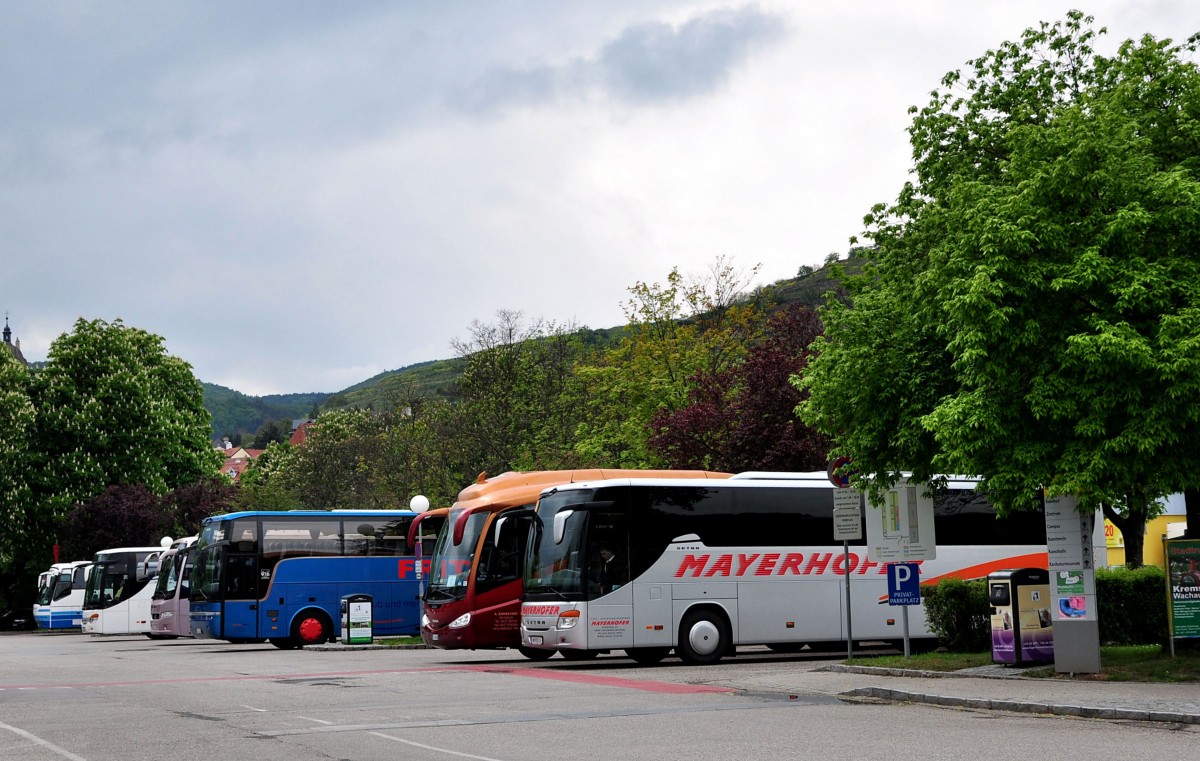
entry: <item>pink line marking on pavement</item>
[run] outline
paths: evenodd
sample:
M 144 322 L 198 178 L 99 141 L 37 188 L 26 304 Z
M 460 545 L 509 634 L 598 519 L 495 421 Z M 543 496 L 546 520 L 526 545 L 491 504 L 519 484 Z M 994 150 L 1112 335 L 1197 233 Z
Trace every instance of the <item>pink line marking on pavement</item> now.
M 735 688 L 706 685 L 637 680 L 579 672 L 567 672 L 537 668 L 512 669 L 483 666 L 468 666 L 462 668 L 476 672 L 510 674 L 512 675 L 561 681 L 672 694 L 723 693 L 737 692 Z

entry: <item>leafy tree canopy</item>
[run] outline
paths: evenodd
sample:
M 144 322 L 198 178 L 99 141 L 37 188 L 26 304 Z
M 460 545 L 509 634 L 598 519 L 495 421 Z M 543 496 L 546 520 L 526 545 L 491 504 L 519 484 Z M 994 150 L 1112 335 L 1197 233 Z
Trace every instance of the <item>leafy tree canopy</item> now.
M 1195 486 L 1200 383 L 1200 74 L 1190 59 L 1198 38 L 1180 45 L 1148 36 L 1123 43 L 1111 58 L 1094 53 L 1092 19 L 1074 11 L 1059 23 L 1043 24 L 971 62 L 970 74 L 949 73 L 910 126 L 916 175 L 893 204 L 877 206 L 867 218 L 875 261 L 851 282 L 853 307 L 833 302 L 821 312 L 827 331 L 801 381 L 812 395 L 799 409 L 806 420 L 837 439 L 837 452 L 852 455 L 874 489 L 893 480 L 902 469 L 924 479 L 938 473 L 977 474 L 1002 509 L 1031 506 L 1043 485 L 1049 494 L 1076 494 L 1088 508 L 1104 503 L 1152 505 L 1158 495 Z

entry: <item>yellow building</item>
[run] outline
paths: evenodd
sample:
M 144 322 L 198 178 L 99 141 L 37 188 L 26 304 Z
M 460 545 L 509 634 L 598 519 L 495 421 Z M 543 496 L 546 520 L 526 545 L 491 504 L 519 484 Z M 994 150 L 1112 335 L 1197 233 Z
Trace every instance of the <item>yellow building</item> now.
M 1143 564 L 1147 566 L 1156 565 L 1160 567 L 1164 566 L 1163 541 L 1164 537 L 1175 537 L 1181 535 L 1186 527 L 1186 512 L 1182 494 L 1173 494 L 1166 499 L 1166 507 L 1163 514 L 1147 522 L 1143 553 Z M 1119 530 L 1110 522 L 1106 520 L 1104 528 L 1107 551 L 1107 562 L 1110 567 L 1122 566 L 1126 563 L 1124 538 Z

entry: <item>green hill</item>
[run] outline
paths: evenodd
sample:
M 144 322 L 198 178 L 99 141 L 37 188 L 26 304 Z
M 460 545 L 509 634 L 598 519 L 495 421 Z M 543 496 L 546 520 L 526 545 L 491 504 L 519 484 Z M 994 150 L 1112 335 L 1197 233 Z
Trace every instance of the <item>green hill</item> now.
M 253 436 L 263 424 L 271 420 L 291 420 L 308 417 L 323 404 L 330 394 L 325 393 L 288 394 L 253 397 L 222 386 L 202 382 L 204 406 L 212 414 L 213 439 L 226 435 L 233 436 L 240 434 L 245 438 Z
M 428 397 L 451 399 L 455 398 L 455 381 L 466 368 L 466 358 L 454 358 L 427 361 L 384 372 L 340 391 L 329 394 L 296 394 L 253 397 L 213 384 L 203 384 L 205 405 L 213 416 L 214 436 L 239 433 L 252 437 L 261 425 L 269 420 L 289 420 L 311 416 L 316 409 L 325 410 L 348 408 L 390 409 L 407 400 Z M 842 290 L 827 266 L 794 278 L 782 280 L 759 289 L 758 294 L 778 304 L 801 303 L 814 309 L 822 302 L 825 294 L 832 291 L 842 294 Z M 586 345 L 600 347 L 616 344 L 626 326 L 602 329 L 584 329 L 579 334 Z M 838 262 L 838 267 L 847 272 L 857 271 L 864 260 L 859 257 Z

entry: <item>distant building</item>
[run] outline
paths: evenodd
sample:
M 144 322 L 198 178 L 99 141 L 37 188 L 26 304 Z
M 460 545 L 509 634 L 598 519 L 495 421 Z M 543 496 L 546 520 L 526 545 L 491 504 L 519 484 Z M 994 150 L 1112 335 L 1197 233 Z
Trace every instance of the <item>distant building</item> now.
M 3 329 L 3 342 L 5 346 L 22 365 L 29 366 L 21 351 L 19 338 L 14 342 L 12 339 L 12 332 L 9 325 L 7 312 L 5 318 L 5 325 Z
M 293 421 L 293 429 L 289 441 L 290 445 L 299 446 L 305 444 L 307 438 L 308 428 L 316 421 L 311 419 L 298 419 Z
M 235 482 L 239 480 L 240 476 L 249 466 L 264 450 L 239 447 L 230 452 L 221 468 L 221 472 Z

